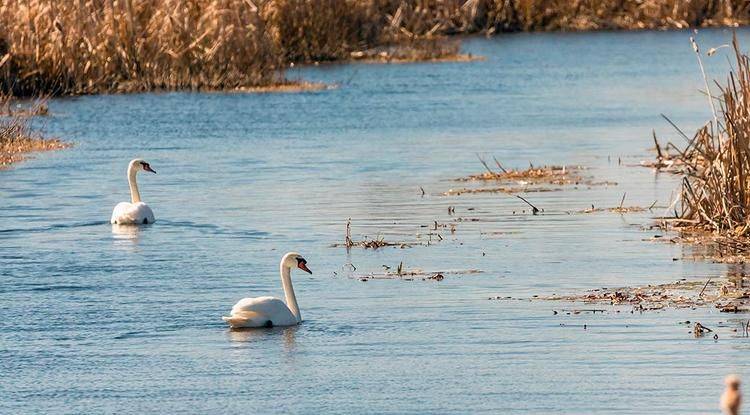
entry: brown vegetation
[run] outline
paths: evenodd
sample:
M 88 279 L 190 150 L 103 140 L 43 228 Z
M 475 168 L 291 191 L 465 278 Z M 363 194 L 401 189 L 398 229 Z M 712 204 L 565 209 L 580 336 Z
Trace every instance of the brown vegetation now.
M 489 297 L 489 300 L 521 300 L 525 301 L 532 300 L 558 301 L 573 303 L 583 303 L 588 305 L 613 306 L 631 306 L 633 311 L 660 310 L 670 308 L 689 308 L 708 307 L 712 306 L 722 312 L 745 312 L 750 311 L 750 292 L 748 279 L 744 272 L 744 266 L 738 266 L 732 265 L 726 277 L 713 277 L 705 279 L 688 280 L 684 278 L 671 283 L 631 287 L 599 288 L 569 295 L 557 295 L 545 296 L 535 295 L 530 298 L 517 298 L 505 296 L 499 296 Z M 579 314 L 583 312 L 606 312 L 603 308 L 572 309 L 568 314 Z M 617 307 L 613 311 L 620 312 Z
M 39 115 L 46 115 L 48 111 L 45 99 L 36 100 L 26 105 L 18 105 L 8 95 L 0 95 L 0 170 L 9 167 L 12 163 L 22 160 L 25 153 L 37 151 L 44 151 L 64 148 L 69 146 L 57 139 L 45 139 L 40 132 L 32 128 L 31 117 Z
M 602 208 L 595 207 L 592 203 L 591 208 L 587 208 L 580 211 L 577 213 L 583 213 L 587 214 L 590 213 L 607 212 L 620 213 L 618 214 L 633 213 L 651 211 L 656 205 L 657 201 L 655 201 L 647 208 L 640 206 L 625 206 L 624 204 L 627 194 L 628 193 L 624 193 L 618 207 Z
M 283 70 L 289 63 L 357 59 L 385 61 L 474 59 L 469 56 L 457 55 L 457 47 L 439 42 L 444 36 L 464 33 L 543 30 L 565 30 L 675 28 L 743 24 L 748 22 L 750 4 L 726 0 L 700 0 L 688 2 L 677 0 L 580 1 L 556 0 L 242 0 L 89 0 L 67 1 L 43 0 L 10 0 L 0 5 L 0 89 L 20 95 L 145 91 L 159 89 L 234 89 L 285 84 Z
M 198 88 L 231 89 L 242 86 L 266 85 L 280 82 L 277 71 L 283 64 L 253 2 L 209 0 L 196 1 L 178 0 L 90 0 L 73 1 L 30 0 L 5 3 L 0 9 L 0 55 L 4 55 L 0 72 L 3 89 L 18 95 L 32 95 L 40 92 L 63 93 L 87 93 L 109 91 L 137 91 L 159 89 Z
M 694 239 L 702 233 L 708 238 L 720 237 L 727 243 L 737 246 L 750 246 L 750 66 L 750 57 L 741 53 L 735 37 L 734 43 L 735 63 L 724 86 L 719 85 L 719 97 L 709 97 L 710 106 L 715 117 L 698 130 L 692 138 L 682 135 L 689 141 L 687 147 L 681 150 L 671 145 L 676 154 L 668 154 L 657 144 L 658 164 L 665 164 L 671 170 L 684 175 L 679 210 L 675 209 L 675 218 L 664 218 L 663 223 L 672 225 L 690 235 Z M 702 68 L 698 46 L 694 42 L 694 47 Z
M 348 251 L 353 247 L 359 247 L 367 249 L 372 249 L 376 250 L 383 247 L 390 247 L 409 248 L 415 245 L 430 245 L 432 242 L 432 235 L 434 235 L 440 240 L 444 239 L 437 233 L 434 234 L 431 232 L 427 234 L 429 238 L 427 242 L 396 242 L 386 241 L 383 237 L 379 236 L 373 239 L 369 239 L 365 236 L 363 240 L 358 241 L 354 241 L 351 236 L 351 218 L 348 218 L 346 225 L 344 244 L 333 244 L 332 247 L 345 247 Z M 435 227 L 437 231 L 437 222 L 435 222 Z
M 444 196 L 459 196 L 463 194 L 488 193 L 502 193 L 515 195 L 519 193 L 529 193 L 559 191 L 563 190 L 563 186 L 603 186 L 614 185 L 618 183 L 606 181 L 595 181 L 590 177 L 583 174 L 586 169 L 581 166 L 535 166 L 531 165 L 526 169 L 515 169 L 505 168 L 497 159 L 493 157 L 494 166 L 492 167 L 482 158 L 478 156 L 479 160 L 484 167 L 485 172 L 456 179 L 456 181 L 472 183 L 472 187 L 451 188 L 440 194 Z M 487 187 L 486 184 L 493 184 L 493 187 Z
M 501 181 L 512 182 L 522 184 L 547 184 L 560 185 L 579 184 L 584 179 L 577 173 L 584 169 L 580 166 L 545 166 L 537 167 L 530 165 L 528 169 L 507 169 L 501 165 L 497 158 L 492 158 L 498 170 L 494 170 L 489 166 L 485 160 L 479 157 L 479 159 L 486 171 L 482 173 L 458 179 L 460 181 Z
M 581 294 L 569 295 L 554 295 L 546 297 L 534 297 L 538 299 L 609 305 L 631 305 L 636 311 L 657 310 L 668 308 L 693 308 L 709 306 L 713 306 L 723 312 L 743 312 L 750 311 L 750 291 L 746 287 L 747 282 L 740 276 L 731 276 L 727 279 L 722 278 L 690 281 L 681 280 L 671 283 L 638 287 L 603 288 L 591 290 Z
M 406 281 L 422 280 L 423 281 L 443 281 L 446 275 L 470 275 L 482 273 L 482 271 L 477 269 L 457 270 L 431 271 L 426 271 L 419 269 L 407 269 L 403 262 L 400 262 L 394 271 L 390 266 L 383 265 L 384 272 L 380 273 L 372 273 L 352 276 L 364 282 L 371 280 L 377 280 L 398 279 Z
M 683 254 L 683 257 L 694 260 L 709 261 L 716 263 L 735 264 L 745 264 L 750 256 L 750 242 L 745 238 L 741 238 L 709 232 L 699 228 L 694 228 L 690 226 L 683 225 L 675 227 L 680 231 L 676 235 L 672 236 L 660 235 L 656 235 L 648 240 L 674 244 L 684 244 L 689 245 L 691 249 Z M 665 224 L 656 225 L 656 227 L 667 228 L 670 222 L 668 219 Z

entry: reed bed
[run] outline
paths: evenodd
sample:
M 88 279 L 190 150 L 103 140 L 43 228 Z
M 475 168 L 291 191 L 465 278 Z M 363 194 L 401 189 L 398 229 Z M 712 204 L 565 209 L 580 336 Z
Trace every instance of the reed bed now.
M 142 91 L 160 89 L 222 89 L 283 83 L 278 71 L 283 64 L 256 6 L 250 1 L 228 0 L 85 0 L 60 2 L 52 0 L 12 0 L 0 6 L 0 78 L 3 90 L 19 95 L 33 95 L 41 92 L 65 94 L 123 91 Z
M 385 0 L 380 5 L 394 31 L 411 35 L 472 33 L 483 31 L 491 34 L 497 32 L 622 29 L 660 29 L 747 24 L 750 16 L 750 5 L 746 2 L 726 0 L 581 0 L 439 0 L 405 1 Z
M 458 179 L 456 181 L 504 181 L 525 184 L 553 184 L 557 185 L 578 184 L 585 181 L 579 174 L 585 169 L 581 166 L 533 166 L 531 163 L 527 169 L 516 169 L 506 168 L 493 156 L 493 160 L 497 169 L 495 170 L 482 158 L 477 155 L 478 159 L 485 169 L 485 172 Z
M 45 0 L 10 0 L 0 4 L 0 89 L 20 95 L 126 92 L 166 89 L 228 89 L 278 86 L 289 87 L 283 71 L 290 63 L 355 59 L 359 57 L 389 61 L 447 59 L 457 51 L 454 46 L 443 46 L 434 42 L 450 35 L 483 32 L 488 34 L 507 31 L 675 28 L 744 24 L 750 21 L 750 3 L 725 0 L 581 0 L 572 2 L 565 0 L 83 0 L 67 1 Z
M 747 239 L 750 235 L 750 153 L 750 58 L 742 53 L 735 36 L 733 43 L 735 62 L 725 85 L 719 85 L 718 97 L 708 97 L 714 117 L 696 132 L 685 149 L 668 158 L 675 159 L 684 176 L 681 196 L 680 211 L 671 222 L 686 230 L 704 230 L 727 237 Z M 693 44 L 700 63 L 700 54 L 697 44 Z
M 8 168 L 13 163 L 22 160 L 27 152 L 44 151 L 66 148 L 70 145 L 54 138 L 45 138 L 39 130 L 34 128 L 32 121 L 33 117 L 47 115 L 48 111 L 46 102 L 46 98 L 38 99 L 19 105 L 11 96 L 0 94 L 0 169 Z

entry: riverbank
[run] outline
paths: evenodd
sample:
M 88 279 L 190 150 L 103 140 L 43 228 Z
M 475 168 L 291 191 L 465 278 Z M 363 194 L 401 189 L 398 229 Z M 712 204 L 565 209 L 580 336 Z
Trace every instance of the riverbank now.
M 8 168 L 14 163 L 21 161 L 31 152 L 56 150 L 66 148 L 71 145 L 55 138 L 47 138 L 37 129 L 32 124 L 33 117 L 48 115 L 48 108 L 45 100 L 43 99 L 19 105 L 15 100 L 7 96 L 0 96 L 0 170 Z
M 673 240 L 701 247 L 704 258 L 717 262 L 737 263 L 747 261 L 750 257 L 750 223 L 747 218 L 750 207 L 750 149 L 747 145 L 748 140 L 750 104 L 747 99 L 750 94 L 750 57 L 743 52 L 735 34 L 732 44 L 734 61 L 725 82 L 714 82 L 716 86 L 712 92 L 703 64 L 704 52 L 695 40 L 691 40 L 705 84 L 705 90 L 711 91 L 707 107 L 713 116 L 690 137 L 668 118 L 664 117 L 687 143 L 684 147 L 672 143 L 660 144 L 655 133 L 653 137 L 657 160 L 640 163 L 645 166 L 680 176 L 682 183 L 679 195 L 672 203 L 668 217 L 660 217 L 656 225 L 666 230 L 675 230 L 678 234 Z M 711 56 L 718 49 L 709 49 L 704 55 Z
M 249 95 L 242 93 L 107 94 L 52 100 L 45 132 L 76 141 L 73 149 L 43 154 L 1 174 L 0 267 L 3 271 L 2 333 L 8 344 L 3 364 L 11 369 L 0 405 L 8 412 L 112 412 L 124 407 L 143 412 L 315 412 L 340 408 L 360 412 L 445 412 L 584 413 L 709 413 L 717 407 L 721 373 L 743 372 L 748 342 L 718 324 L 746 315 L 721 313 L 712 307 L 628 313 L 564 314 L 565 301 L 487 301 L 491 294 L 527 298 L 535 294 L 570 293 L 601 287 L 640 286 L 720 275 L 727 266 L 700 261 L 673 261 L 684 249 L 677 244 L 643 242 L 654 234 L 639 227 L 664 211 L 576 214 L 587 207 L 618 207 L 627 191 L 623 206 L 664 206 L 680 178 L 625 165 L 647 157 L 651 127 L 660 128 L 658 113 L 668 111 L 672 119 L 701 121 L 707 113 L 685 32 L 597 33 L 569 35 L 539 34 L 463 40 L 464 51 L 488 58 L 472 64 L 408 65 L 324 65 L 294 69 L 294 77 L 343 87 L 319 93 Z M 230 333 L 221 318 L 240 297 L 283 294 L 277 263 L 288 249 L 302 253 L 314 275 L 295 271 L 292 278 L 304 321 L 299 327 Z M 520 194 L 543 213 L 538 213 L 515 196 L 488 192 L 442 196 L 449 188 L 505 186 L 493 180 L 455 181 L 487 171 L 476 158 L 477 151 L 497 174 L 493 154 L 507 171 L 543 166 L 584 166 L 581 177 L 617 182 L 618 186 L 553 185 L 570 190 Z M 124 234 L 108 224 L 113 205 L 130 198 L 125 167 L 134 156 L 146 158 L 159 174 L 138 176 L 140 194 L 157 215 L 157 223 Z M 445 223 L 458 226 L 437 229 L 445 240 L 406 248 L 328 247 L 344 241 L 346 219 L 352 217 L 352 241 L 415 241 Z M 727 44 L 727 30 L 700 31 L 706 45 Z M 687 319 L 718 331 L 695 340 Z M 299 393 L 280 401 L 273 385 L 289 383 Z M 182 306 L 179 320 L 164 307 Z M 643 389 L 656 378 L 664 388 Z M 437 272 L 482 270 L 474 275 Z M 686 92 L 676 103 L 674 91 Z
M 277 87 L 289 84 L 283 72 L 291 64 L 360 59 L 381 62 L 473 60 L 445 41 L 449 36 L 475 33 L 493 34 L 502 32 L 667 29 L 742 25 L 750 22 L 750 6 L 739 7 L 727 0 L 701 4 L 670 0 L 582 3 L 484 0 L 415 3 L 410 2 L 325 0 L 302 2 L 283 0 L 246 1 L 238 0 L 221 1 L 217 0 L 162 2 L 154 0 L 129 0 L 109 3 L 102 7 L 91 1 L 61 3 L 40 1 L 29 4 L 13 3 L 0 10 L 0 89 L 21 96 L 83 94 L 164 90 L 227 90 Z M 410 53 L 389 52 L 391 44 Z

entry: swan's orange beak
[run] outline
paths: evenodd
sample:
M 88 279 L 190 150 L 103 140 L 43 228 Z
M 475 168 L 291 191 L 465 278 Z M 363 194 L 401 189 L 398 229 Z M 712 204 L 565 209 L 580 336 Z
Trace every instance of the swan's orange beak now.
M 151 172 L 155 174 L 156 174 L 156 171 L 151 168 L 149 164 L 145 163 L 143 165 L 143 169 L 146 171 Z
M 299 258 L 298 261 L 298 268 L 310 274 L 312 274 L 311 269 L 310 271 L 306 264 L 306 260 Z

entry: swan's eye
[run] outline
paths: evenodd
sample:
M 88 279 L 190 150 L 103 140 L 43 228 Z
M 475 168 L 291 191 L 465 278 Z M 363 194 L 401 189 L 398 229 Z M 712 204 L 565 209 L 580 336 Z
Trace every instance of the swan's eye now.
M 157 173 L 150 167 L 149 163 L 143 162 L 141 162 L 142 167 L 144 171 L 152 172 L 153 173 Z
M 298 268 L 310 274 L 312 274 L 312 273 L 309 269 L 306 264 L 306 260 L 305 259 L 301 257 L 297 257 L 298 264 Z

